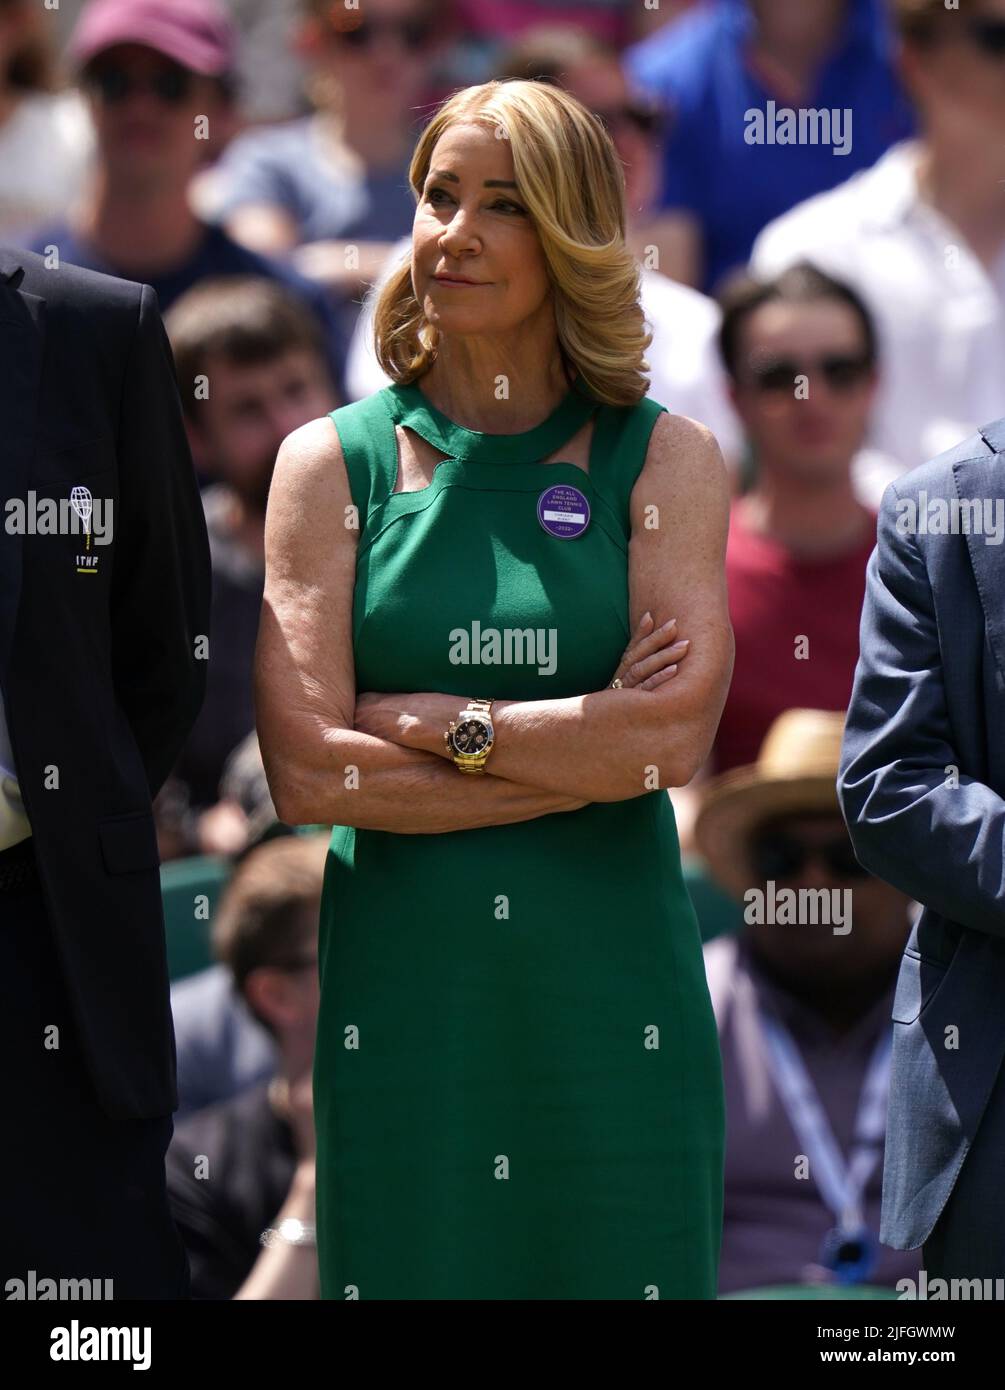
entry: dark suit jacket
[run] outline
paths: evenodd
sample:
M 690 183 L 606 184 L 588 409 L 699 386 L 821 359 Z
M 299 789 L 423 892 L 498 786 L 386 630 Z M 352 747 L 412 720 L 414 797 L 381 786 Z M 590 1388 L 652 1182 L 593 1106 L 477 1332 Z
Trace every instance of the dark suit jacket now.
M 17 776 L 32 829 L 42 888 L 87 1064 L 102 1105 L 110 1115 L 139 1118 L 170 1114 L 177 1101 L 157 843 L 150 803 L 172 766 L 203 699 L 206 662 L 195 641 L 209 632 L 209 551 L 204 518 L 183 424 L 169 348 L 152 289 L 64 265 L 52 270 L 30 253 L 0 251 L 0 466 L 5 514 L 0 544 L 0 677 Z M 77 485 L 112 505 L 112 541 L 103 546 L 81 534 L 20 534 L 11 531 L 11 500 L 67 500 Z M 5 979 L 4 990 L 29 990 L 32 981 Z
M 1005 498 L 1005 419 L 893 483 L 884 496 L 878 524 L 878 546 L 870 561 L 861 630 L 861 650 L 844 739 L 838 792 L 857 855 L 872 872 L 908 893 L 925 906 L 905 948 L 893 1008 L 894 1034 L 880 1239 L 898 1249 L 916 1249 L 930 1236 L 978 1130 L 1005 1053 L 1005 548 L 985 534 L 910 533 L 909 501 L 933 523 L 930 503 Z

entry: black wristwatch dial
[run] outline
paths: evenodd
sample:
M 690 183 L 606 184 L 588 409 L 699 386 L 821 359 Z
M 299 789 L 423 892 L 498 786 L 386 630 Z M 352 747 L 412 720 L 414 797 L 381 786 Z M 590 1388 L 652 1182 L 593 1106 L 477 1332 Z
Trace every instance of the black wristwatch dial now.
M 453 734 L 453 741 L 456 751 L 461 754 L 477 754 L 484 750 L 488 742 L 488 731 L 486 726 L 481 720 L 469 718 L 458 725 Z

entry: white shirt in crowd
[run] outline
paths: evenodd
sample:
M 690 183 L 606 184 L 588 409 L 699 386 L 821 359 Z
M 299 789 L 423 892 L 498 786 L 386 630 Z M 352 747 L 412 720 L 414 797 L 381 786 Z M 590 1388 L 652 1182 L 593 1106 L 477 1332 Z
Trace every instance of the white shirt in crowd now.
M 910 140 L 894 146 L 876 164 L 833 189 L 809 199 L 768 225 L 759 236 L 752 251 L 751 268 L 758 277 L 773 276 L 804 258 L 857 290 L 875 317 L 879 341 L 881 382 L 869 441 L 908 470 L 951 447 L 983 425 L 1005 415 L 1005 246 L 990 269 L 985 268 L 952 225 L 920 197 L 916 174 L 918 145 Z
M 41 93 L 25 95 L 18 101 L 10 116 L 0 124 L 0 239 L 13 243 L 46 222 L 62 219 L 78 195 L 86 178 L 93 149 L 93 128 L 84 101 L 76 91 L 55 94 Z

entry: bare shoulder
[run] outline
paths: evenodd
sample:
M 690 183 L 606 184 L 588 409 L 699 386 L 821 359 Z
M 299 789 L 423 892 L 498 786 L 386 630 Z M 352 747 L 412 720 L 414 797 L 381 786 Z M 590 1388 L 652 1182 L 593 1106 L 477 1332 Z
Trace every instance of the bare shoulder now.
M 328 416 L 320 416 L 288 434 L 280 446 L 275 466 L 275 473 L 282 473 L 285 483 L 301 478 L 306 481 L 318 474 L 322 476 L 340 472 L 345 476 L 345 462 L 342 458 L 342 447 L 336 428 Z
M 269 494 L 269 523 L 295 520 L 299 528 L 309 529 L 313 521 L 319 521 L 335 507 L 345 506 L 349 496 L 349 487 L 342 450 L 337 431 L 330 417 L 320 417 L 301 426 L 285 438 L 278 453 Z
M 728 509 L 730 490 L 729 474 L 716 438 L 706 426 L 689 417 L 661 411 L 655 422 L 650 436 L 645 460 L 633 490 L 632 501 L 633 509 L 650 501 L 664 501 L 694 516 L 698 511 L 719 514 Z
M 269 493 L 265 535 L 267 580 L 275 581 L 289 575 L 336 571 L 354 562 L 358 530 L 343 453 L 336 428 L 330 418 L 320 416 L 287 435 L 279 449 Z
M 669 471 L 692 482 L 699 477 L 707 477 L 727 483 L 727 470 L 717 441 L 713 433 L 703 424 L 689 417 L 664 410 L 658 415 L 649 440 L 644 469 L 652 468 L 654 473 Z

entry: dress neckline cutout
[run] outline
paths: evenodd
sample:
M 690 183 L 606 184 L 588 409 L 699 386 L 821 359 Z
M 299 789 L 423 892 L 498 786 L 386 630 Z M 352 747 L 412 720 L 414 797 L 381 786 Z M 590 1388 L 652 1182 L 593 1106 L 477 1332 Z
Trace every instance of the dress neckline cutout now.
M 416 383 L 405 385 L 393 383 L 382 391 L 396 424 L 411 429 L 448 458 L 482 462 L 516 463 L 521 462 L 537 462 L 553 453 L 572 438 L 598 408 L 600 403 L 593 395 L 574 383 L 563 399 L 546 419 L 529 430 L 513 434 L 488 434 L 470 430 L 454 422 L 431 403 Z

